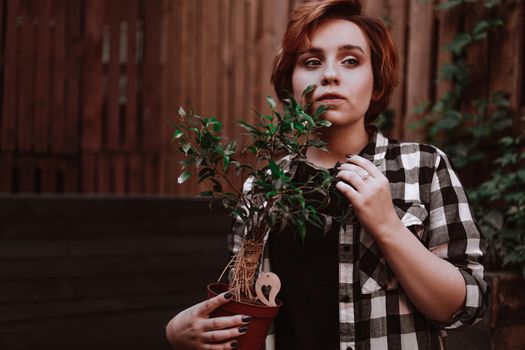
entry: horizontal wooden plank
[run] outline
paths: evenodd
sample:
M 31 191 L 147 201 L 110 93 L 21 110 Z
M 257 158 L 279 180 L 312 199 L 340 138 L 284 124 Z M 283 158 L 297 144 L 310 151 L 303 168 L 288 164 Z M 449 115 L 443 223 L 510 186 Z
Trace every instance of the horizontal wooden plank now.
M 83 315 L 75 317 L 53 319 L 49 319 L 43 322 L 41 320 L 3 323 L 0 339 L 0 348 L 5 349 L 30 349 L 49 350 L 64 349 L 87 350 L 97 349 L 102 350 L 116 349 L 137 350 L 167 350 L 171 349 L 165 338 L 165 326 L 176 310 L 172 308 L 161 308 L 152 310 L 137 310 L 126 312 L 107 314 Z
M 127 275 L 135 273 L 179 273 L 190 270 L 194 272 L 199 271 L 215 270 L 226 264 L 226 247 L 219 249 L 200 249 L 196 247 L 180 253 L 148 253 L 132 255 L 116 255 L 107 256 L 102 254 L 85 256 L 57 256 L 34 258 L 15 257 L 11 259 L 7 258 L 0 258 L 0 282 L 7 283 L 20 281 L 33 282 L 48 279 L 60 279 L 65 280 L 83 278 L 92 278 L 106 276 Z
M 169 291 L 175 293 L 189 290 L 201 284 L 194 281 L 202 281 L 202 276 L 206 276 L 204 283 L 215 280 L 219 277 L 223 267 L 219 264 L 214 265 L 212 260 L 209 266 L 194 269 L 188 268 L 183 271 L 166 272 L 162 271 L 153 273 L 148 271 L 140 273 L 134 272 L 126 274 L 104 274 L 94 275 L 90 277 L 69 278 L 54 278 L 26 280 L 3 282 L 0 292 L 0 305 L 5 306 L 28 303 L 41 303 L 45 304 L 69 301 L 76 302 L 81 299 L 96 299 L 101 302 L 105 299 L 117 297 L 128 298 L 135 296 L 152 295 Z
M 122 295 L 114 297 L 87 298 L 83 297 L 70 298 L 69 300 L 58 300 L 54 302 L 40 303 L 14 304 L 0 304 L 0 325 L 13 322 L 26 322 L 68 318 L 81 316 L 86 317 L 103 314 L 126 312 L 167 308 L 173 308 L 180 309 L 205 298 L 205 289 L 208 282 L 203 282 L 199 288 L 191 290 L 187 290 L 181 293 L 174 289 L 140 295 L 130 295 L 126 297 Z

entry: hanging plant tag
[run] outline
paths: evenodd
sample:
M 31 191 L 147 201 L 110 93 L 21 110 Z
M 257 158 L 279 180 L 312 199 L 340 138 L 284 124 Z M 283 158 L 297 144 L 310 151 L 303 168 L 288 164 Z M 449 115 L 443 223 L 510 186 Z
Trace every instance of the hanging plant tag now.
M 281 288 L 281 283 L 279 277 L 275 273 L 267 272 L 262 272 L 259 276 L 256 281 L 255 288 L 257 296 L 259 301 L 268 306 L 277 306 L 275 299 L 277 295 Z

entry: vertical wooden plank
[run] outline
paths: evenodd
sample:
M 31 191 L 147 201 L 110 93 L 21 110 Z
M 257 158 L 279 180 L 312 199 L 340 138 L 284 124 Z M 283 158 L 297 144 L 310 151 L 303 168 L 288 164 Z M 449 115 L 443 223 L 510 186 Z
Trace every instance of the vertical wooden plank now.
M 228 94 L 229 99 L 228 103 L 231 107 L 229 116 L 231 121 L 228 125 L 229 132 L 228 135 L 233 136 L 236 134 L 236 126 L 234 121 L 242 119 L 244 114 L 247 114 L 245 90 L 245 84 L 244 67 L 247 59 L 245 48 L 244 34 L 245 30 L 243 17 L 244 15 L 244 1 L 233 1 L 231 11 L 233 17 L 231 23 L 232 29 L 231 33 L 232 51 L 232 62 L 233 66 L 232 75 L 230 81 L 230 91 L 234 94 Z
M 256 92 L 257 88 L 256 83 L 256 70 L 258 67 L 256 63 L 257 58 L 256 54 L 257 42 L 257 31 L 258 27 L 257 18 L 257 4 L 255 0 L 246 0 L 245 15 L 245 25 L 246 29 L 245 34 L 245 39 L 247 54 L 247 60 L 245 68 L 245 76 L 247 77 L 246 90 L 246 95 L 247 107 L 248 109 L 243 112 L 247 116 L 254 116 L 250 109 L 255 107 L 260 96 L 258 96 Z M 217 36 L 216 39 L 216 46 L 219 42 Z
M 407 29 L 407 16 L 408 4 L 407 0 L 398 0 L 396 3 L 391 5 L 391 31 L 398 54 L 398 85 L 394 90 L 390 104 L 394 112 L 394 129 L 392 132 L 391 136 L 398 139 L 402 137 L 403 122 L 405 113 L 404 102 L 404 89 L 406 82 L 405 74 L 406 64 L 406 57 L 407 53 L 405 53 Z
M 7 14 L 8 12 L 6 27 L 6 44 L 4 56 L 4 87 L 10 87 L 4 89 L 2 117 L 0 127 L 0 146 L 3 151 L 13 151 L 15 148 L 16 124 L 17 104 L 17 96 L 19 80 L 17 76 L 19 62 L 18 53 L 19 37 L 20 23 L 21 19 L 19 15 L 19 0 L 12 0 L 7 2 Z
M 142 177 L 142 166 L 141 157 L 138 153 L 133 153 L 128 157 L 129 166 L 128 164 L 129 169 L 128 174 L 129 192 L 135 194 L 143 192 Z
M 160 100 L 161 75 L 160 58 L 159 46 L 160 48 L 160 23 L 161 17 L 160 8 L 160 0 L 149 0 L 144 8 L 145 17 L 144 18 L 144 90 L 143 121 L 142 125 L 143 137 L 143 149 L 150 151 L 158 151 L 160 148 L 161 131 L 160 126 L 161 115 Z
M 229 83 L 232 79 L 233 62 L 232 61 L 233 57 L 230 31 L 231 22 L 234 21 L 230 19 L 231 13 L 230 0 L 222 0 L 220 4 L 221 5 L 220 12 L 221 10 L 220 21 L 220 40 L 222 44 L 221 47 L 221 67 L 220 74 L 221 86 L 219 87 L 220 95 L 220 105 L 221 109 L 220 114 L 224 120 L 225 127 L 231 120 L 232 116 L 230 110 L 230 103 L 229 96 L 233 94 Z M 227 132 L 228 128 L 225 128 L 225 134 L 228 135 Z
M 205 116 L 218 116 L 217 109 L 217 91 L 215 85 L 217 78 L 217 73 L 219 61 L 218 42 L 217 34 L 218 32 L 218 2 L 214 0 L 205 0 L 201 8 L 202 24 L 200 29 L 202 41 L 199 63 L 199 77 L 200 93 L 202 96 L 201 101 L 199 101 L 200 109 L 199 113 Z M 166 134 L 168 140 L 171 133 Z
M 41 193 L 54 193 L 56 189 L 55 185 L 56 183 L 56 169 L 57 171 L 56 163 L 56 159 L 45 157 L 47 158 L 42 158 L 38 159 L 38 164 L 37 162 L 38 167 L 41 171 Z
M 384 11 L 384 0 L 367 0 L 362 6 L 363 12 L 369 15 L 375 16 L 376 17 L 380 19 L 383 19 Z
M 19 169 L 19 193 L 33 193 L 35 189 L 35 172 L 36 168 L 35 160 L 30 157 L 21 157 L 16 161 Z
M 110 155 L 102 153 L 96 157 L 97 169 L 97 184 L 96 193 L 112 193 L 112 180 Z
M 34 32 L 33 27 L 35 19 L 34 16 L 35 8 L 34 10 L 35 3 L 24 1 L 21 8 L 20 19 L 21 26 L 20 31 L 21 46 L 20 47 L 20 70 L 18 78 L 20 81 L 20 91 L 18 99 L 17 132 L 17 149 L 23 152 L 27 152 L 31 150 L 33 121 L 33 109 L 34 105 L 33 100 L 33 73 L 35 65 L 34 58 Z
M 37 38 L 37 54 L 35 83 L 36 87 L 35 98 L 35 114 L 33 135 L 35 152 L 40 153 L 47 152 L 50 148 L 49 142 L 50 122 L 50 101 L 51 97 L 50 92 L 50 58 L 51 54 L 50 45 L 50 30 L 51 0 L 41 0 L 40 5 Z
M 407 60 L 408 67 L 407 74 L 406 107 L 407 105 L 406 117 L 404 123 L 404 133 L 403 138 L 409 141 L 422 141 L 423 137 L 421 131 L 410 128 L 411 124 L 418 120 L 419 116 L 414 113 L 414 108 L 424 101 L 430 100 L 430 90 L 432 67 L 432 41 L 433 19 L 433 3 L 422 3 L 417 0 L 410 0 L 410 13 L 409 23 L 410 27 L 408 55 Z
M 119 120 L 119 90 L 120 68 L 119 55 L 120 33 L 120 11 L 125 3 L 116 1 L 107 1 L 107 7 L 109 34 L 109 58 L 108 79 L 107 112 L 108 110 L 106 140 L 103 141 L 109 151 L 117 151 L 120 139 Z
M 12 191 L 11 185 L 12 181 L 13 165 L 13 157 L 10 155 L 4 155 L 0 154 L 0 193 L 8 193 Z
M 90 153 L 82 155 L 81 172 L 81 191 L 84 193 L 92 193 L 96 192 L 96 167 L 95 156 Z
M 65 12 L 66 0 L 62 0 L 53 2 L 53 21 L 54 25 L 52 25 L 53 59 L 52 77 L 50 87 L 52 94 L 52 108 L 51 121 L 52 125 L 51 132 L 51 148 L 54 153 L 63 153 L 65 149 L 65 133 L 67 133 L 65 126 L 65 96 L 64 92 L 65 82 L 65 29 Z
M 79 169 L 78 165 L 79 163 L 77 159 L 71 160 L 67 159 L 61 161 L 61 167 L 64 173 L 64 187 L 63 189 L 65 193 L 79 193 Z
M 113 160 L 112 162 L 114 170 L 114 193 L 120 194 L 124 194 L 126 191 L 126 171 L 125 160 L 126 162 L 125 156 L 121 154 L 113 155 Z
M 170 56 L 170 45 L 174 45 L 169 38 L 174 25 L 173 16 L 174 18 L 173 10 L 174 1 L 170 1 L 162 0 L 161 4 L 163 17 L 161 31 L 161 63 L 164 68 L 164 74 L 167 78 L 163 80 L 161 90 L 162 107 L 161 114 L 164 120 L 170 120 L 171 118 L 169 111 L 169 108 L 172 103 L 168 102 L 166 97 L 170 96 L 171 91 L 168 91 L 169 81 L 174 68 L 170 68 L 168 63 Z M 159 183 L 160 193 L 168 193 L 167 190 L 167 157 L 169 153 L 169 130 L 165 122 L 161 122 L 162 136 L 162 144 L 159 165 Z
M 137 124 L 137 62 L 136 58 L 137 54 L 136 49 L 137 51 L 137 28 L 138 6 L 138 0 L 131 0 L 126 7 L 126 18 L 128 26 L 127 36 L 126 59 L 126 101 L 125 112 L 126 116 L 125 129 L 125 140 L 122 148 L 129 151 L 136 148 Z
M 81 116 L 80 105 L 80 100 L 81 86 L 80 86 L 82 50 L 82 18 L 84 9 L 82 0 L 68 0 L 66 6 L 67 6 L 66 27 L 66 73 L 65 108 L 65 140 L 64 151 L 69 154 L 75 154 L 79 151 L 80 120 Z M 67 162 L 66 170 L 79 171 L 71 166 Z
M 85 45 L 83 95 L 82 145 L 83 150 L 88 150 L 95 151 L 101 149 L 101 131 L 102 93 L 103 89 L 102 78 L 102 43 L 103 17 L 105 9 L 105 0 L 92 0 L 86 5 L 85 12 Z
M 509 98 L 514 117 L 513 122 L 513 127 L 515 131 L 522 130 L 521 111 L 521 99 L 522 89 L 521 80 L 523 75 L 524 49 L 523 45 L 524 25 L 523 21 L 524 15 L 524 3 L 520 1 L 505 0 L 501 8 L 500 18 L 504 18 L 504 26 L 495 29 L 491 38 L 490 51 L 491 55 L 490 62 L 490 93 L 492 94 L 498 91 L 505 91 L 510 93 Z
M 149 153 L 144 156 L 143 155 L 144 174 L 143 172 L 145 186 L 144 193 L 150 194 L 154 194 L 158 193 L 158 157 L 154 154 Z
M 488 61 L 489 57 L 488 40 L 483 40 L 475 43 L 469 47 L 465 61 L 470 67 L 470 75 L 471 85 L 464 91 L 462 105 L 462 110 L 467 111 L 471 111 L 475 108 L 472 104 L 473 99 L 487 98 L 489 88 L 487 83 L 489 78 L 488 74 L 490 70 Z M 485 18 L 489 18 L 489 11 L 484 7 L 482 3 L 471 4 L 465 18 L 465 31 L 471 32 L 478 21 Z
M 193 0 L 194 4 L 194 9 L 192 23 L 193 21 L 193 31 L 192 44 L 194 48 L 194 60 L 192 64 L 194 67 L 194 78 L 191 83 L 191 97 L 194 110 L 200 115 L 206 116 L 203 111 L 202 101 L 203 101 L 202 95 L 203 91 L 202 72 L 202 65 L 204 61 L 204 44 L 205 46 L 203 35 L 203 0 Z
M 459 34 L 461 25 L 462 11 L 461 6 L 447 10 L 440 10 L 439 15 L 439 26 L 438 55 L 437 65 L 439 69 L 445 65 L 452 62 L 452 55 L 446 48 L 448 44 L 452 42 L 455 37 Z M 442 98 L 444 94 L 452 88 L 452 85 L 450 81 L 438 81 L 436 89 L 436 99 Z M 440 77 L 440 73 L 438 70 L 438 78 Z

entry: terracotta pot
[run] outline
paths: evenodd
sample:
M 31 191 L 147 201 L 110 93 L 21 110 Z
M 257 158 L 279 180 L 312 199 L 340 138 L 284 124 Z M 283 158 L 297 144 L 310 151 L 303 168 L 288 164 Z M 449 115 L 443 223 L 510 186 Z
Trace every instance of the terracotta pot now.
M 257 350 L 264 349 L 265 339 L 268 333 L 272 320 L 277 314 L 282 303 L 281 301 L 277 300 L 277 306 L 273 307 L 261 305 L 255 305 L 232 300 L 213 312 L 209 317 L 214 317 L 238 315 L 248 315 L 253 317 L 248 326 L 248 330 L 245 335 L 239 336 L 236 340 L 240 343 L 237 349 L 252 350 Z M 228 290 L 229 285 L 225 283 L 214 283 L 207 286 L 209 299 Z

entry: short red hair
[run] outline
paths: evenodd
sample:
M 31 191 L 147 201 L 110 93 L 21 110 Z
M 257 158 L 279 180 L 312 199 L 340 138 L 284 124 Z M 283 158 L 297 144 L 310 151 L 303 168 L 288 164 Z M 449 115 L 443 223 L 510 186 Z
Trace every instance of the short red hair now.
M 355 23 L 364 33 L 367 38 L 370 47 L 374 86 L 374 97 L 365 115 L 366 124 L 374 121 L 380 113 L 386 109 L 389 103 L 391 95 L 398 81 L 397 76 L 397 68 L 398 62 L 396 49 L 390 34 L 382 21 L 374 17 L 362 14 L 360 0 L 315 0 L 298 5 L 290 15 L 288 25 L 282 41 L 280 50 L 274 61 L 273 70 L 271 80 L 277 95 L 280 100 L 288 98 L 287 91 L 292 92 L 292 76 L 296 63 L 298 51 L 308 45 L 309 38 L 319 22 L 325 19 L 344 19 Z

